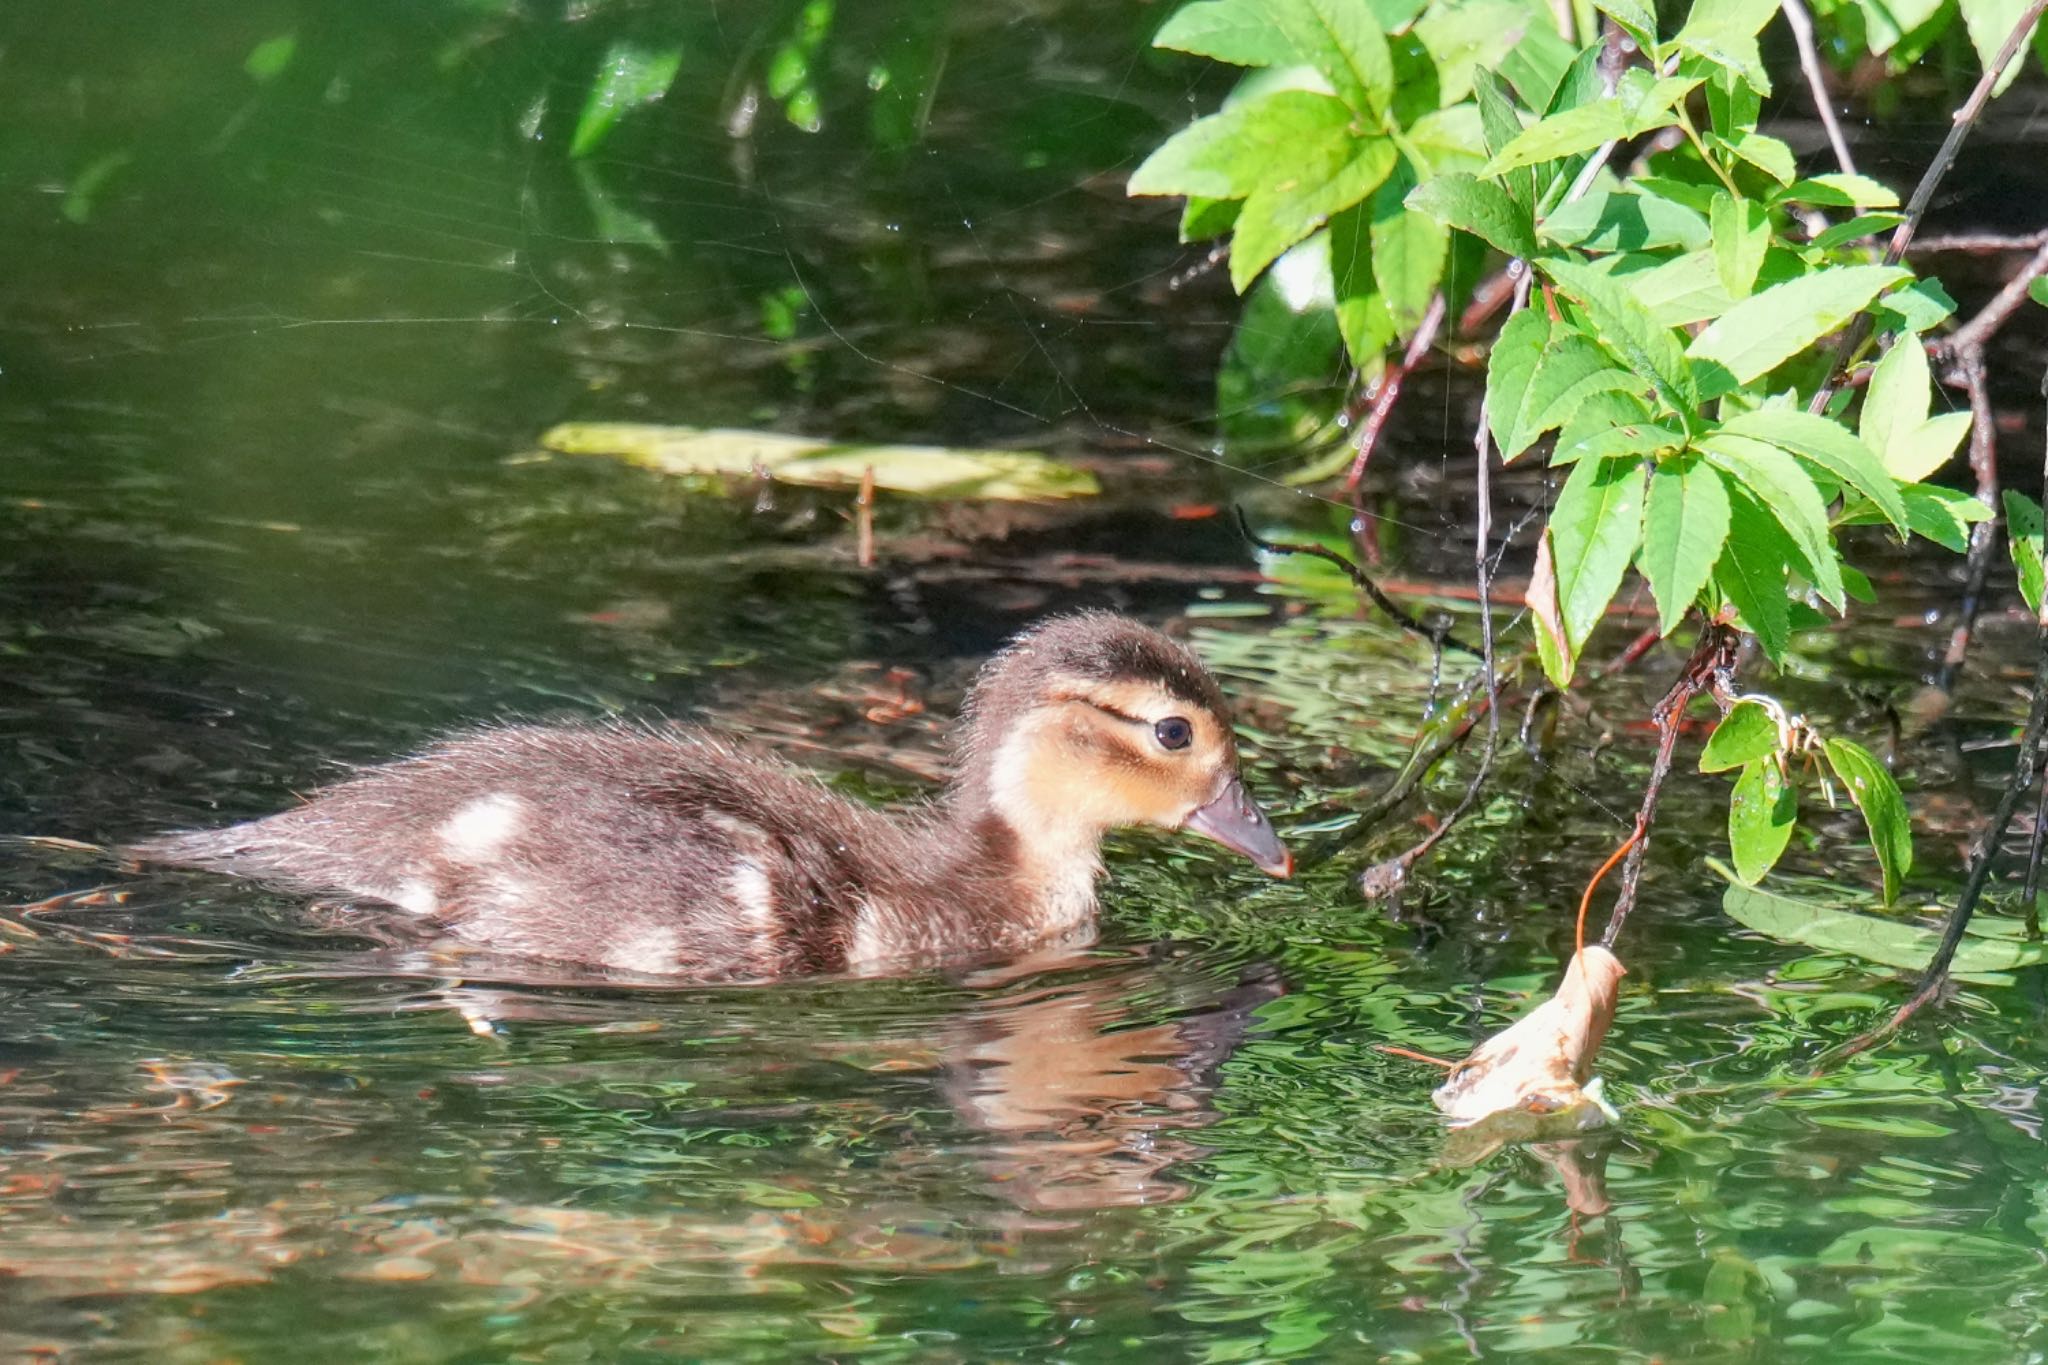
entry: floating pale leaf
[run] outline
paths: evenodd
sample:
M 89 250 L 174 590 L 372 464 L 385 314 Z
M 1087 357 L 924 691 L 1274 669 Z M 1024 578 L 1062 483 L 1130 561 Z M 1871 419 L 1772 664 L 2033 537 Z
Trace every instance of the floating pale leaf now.
M 1930 962 L 1939 937 L 1935 930 L 1899 920 L 1835 909 L 1735 884 L 1724 891 L 1723 908 L 1732 920 L 1767 937 L 1897 968 L 1920 971 Z M 2048 960 L 2048 946 L 2024 940 L 1973 932 L 1967 933 L 1952 963 L 1954 976 L 1982 984 L 2012 984 L 2007 972 Z M 1733 880 L 1731 871 L 1710 860 L 1708 866 Z
M 666 474 L 689 477 L 742 477 L 760 471 L 781 482 L 822 487 L 857 487 L 871 468 L 877 489 L 930 498 L 1019 501 L 1095 495 L 1100 488 L 1092 474 L 1035 453 L 906 445 L 851 445 L 773 432 L 628 423 L 561 424 L 542 435 L 542 446 L 557 453 L 609 456 Z
M 1517 1022 L 1486 1041 L 1452 1071 L 1431 1099 L 1455 1126 L 1469 1125 L 1510 1111 L 1561 1118 L 1566 1132 L 1600 1125 L 1611 1117 L 1596 1093 L 1588 1093 L 1594 1061 L 1614 1015 L 1619 983 L 1626 971 L 1612 952 L 1593 944 L 1575 954 L 1555 995 Z

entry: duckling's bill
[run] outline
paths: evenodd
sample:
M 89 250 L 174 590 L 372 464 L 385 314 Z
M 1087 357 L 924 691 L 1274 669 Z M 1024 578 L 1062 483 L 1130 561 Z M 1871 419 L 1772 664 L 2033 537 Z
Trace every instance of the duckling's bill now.
M 1213 799 L 1193 812 L 1186 821 L 1184 827 L 1250 859 L 1259 869 L 1276 878 L 1290 878 L 1293 870 L 1292 853 L 1280 840 L 1262 809 L 1253 801 L 1238 778 L 1232 778 Z

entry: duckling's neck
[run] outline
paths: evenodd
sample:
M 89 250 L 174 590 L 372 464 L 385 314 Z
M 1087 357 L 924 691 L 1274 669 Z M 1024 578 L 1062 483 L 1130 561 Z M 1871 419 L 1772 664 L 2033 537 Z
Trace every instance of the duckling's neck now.
M 1069 934 L 1093 920 L 1096 881 L 1102 870 L 1100 843 L 1106 827 L 1090 813 L 1051 748 L 1039 738 L 1020 732 L 993 746 L 972 751 L 979 761 L 968 764 L 946 797 L 945 810 L 962 856 L 1006 884 L 1007 903 L 998 909 L 1034 938 L 1047 939 Z

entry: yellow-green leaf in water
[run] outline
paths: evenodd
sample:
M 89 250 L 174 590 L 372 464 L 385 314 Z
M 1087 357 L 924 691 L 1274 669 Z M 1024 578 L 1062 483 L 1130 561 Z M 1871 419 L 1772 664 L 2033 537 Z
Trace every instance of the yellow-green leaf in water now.
M 930 498 L 1015 501 L 1058 499 L 1096 494 L 1100 487 L 1091 473 L 1035 453 L 907 445 L 855 445 L 773 432 L 628 423 L 589 423 L 560 425 L 543 434 L 541 445 L 557 453 L 607 456 L 670 475 L 702 478 L 743 477 L 760 471 L 779 481 L 817 487 L 858 487 L 871 469 L 877 489 Z

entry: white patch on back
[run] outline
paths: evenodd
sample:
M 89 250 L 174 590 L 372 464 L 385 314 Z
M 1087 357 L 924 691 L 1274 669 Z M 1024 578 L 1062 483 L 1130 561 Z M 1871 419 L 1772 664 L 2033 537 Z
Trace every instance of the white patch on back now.
M 742 861 L 735 867 L 728 880 L 728 890 L 735 905 L 759 933 L 770 933 L 776 926 L 773 887 L 768 874 L 753 861 Z
M 901 955 L 892 948 L 882 922 L 884 917 L 874 902 L 863 898 L 856 905 L 853 930 L 847 950 L 846 965 L 848 971 L 857 975 L 866 975 L 884 970 Z
M 380 897 L 413 914 L 425 917 L 435 915 L 439 910 L 438 899 L 431 885 L 421 879 L 409 879 L 399 884 L 392 893 Z
M 505 843 L 517 833 L 523 823 L 524 805 L 515 795 L 499 793 L 479 798 L 466 804 L 440 825 L 439 834 L 448 856 L 459 861 L 478 863 L 491 861 Z
M 619 969 L 654 975 L 673 973 L 677 969 L 680 938 L 676 929 L 656 926 L 645 926 L 623 935 L 608 946 L 604 958 L 605 964 Z

